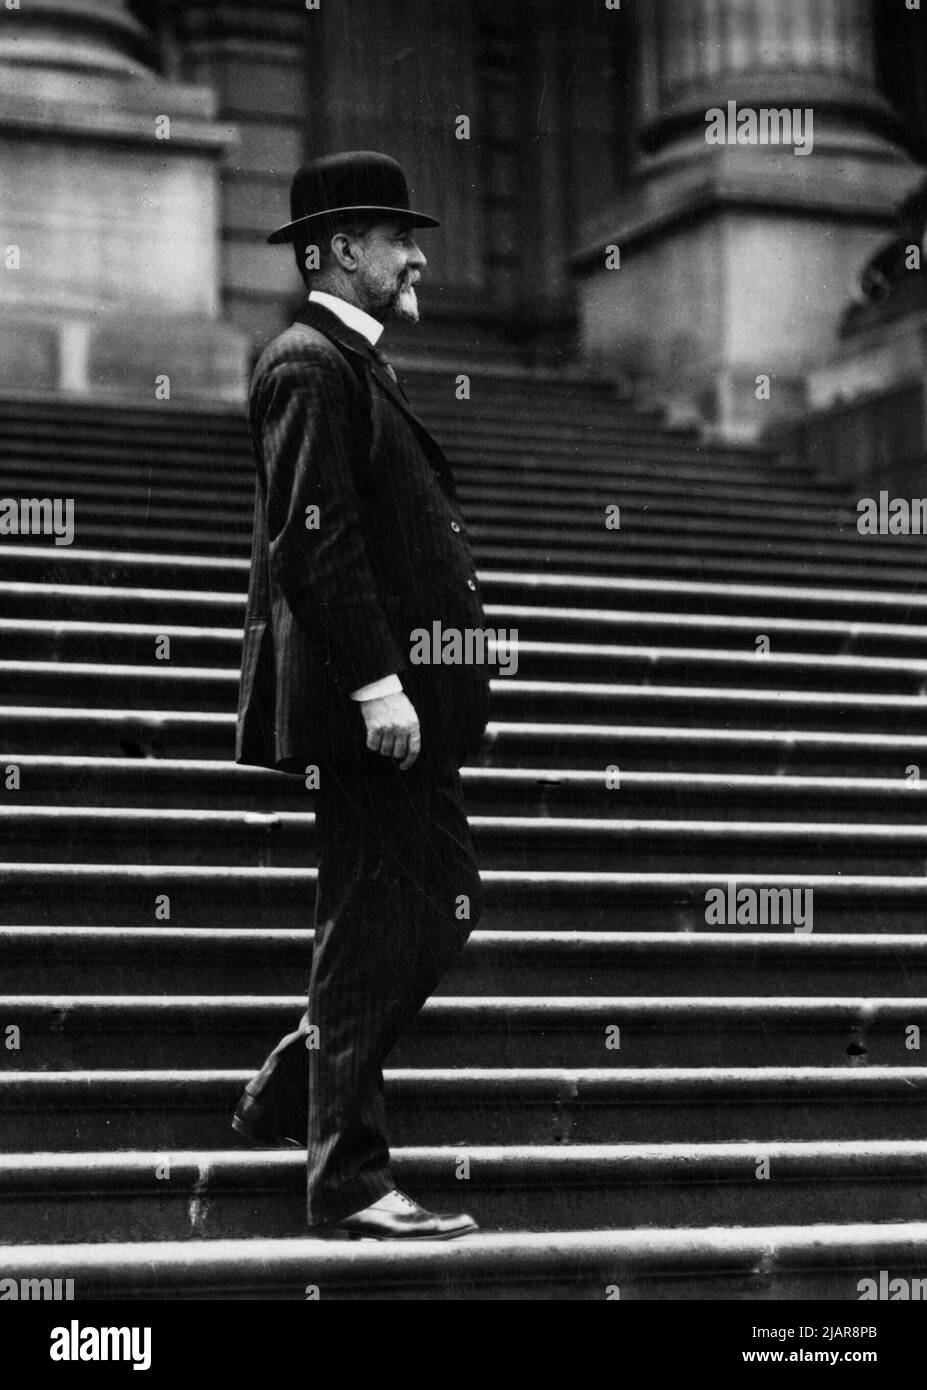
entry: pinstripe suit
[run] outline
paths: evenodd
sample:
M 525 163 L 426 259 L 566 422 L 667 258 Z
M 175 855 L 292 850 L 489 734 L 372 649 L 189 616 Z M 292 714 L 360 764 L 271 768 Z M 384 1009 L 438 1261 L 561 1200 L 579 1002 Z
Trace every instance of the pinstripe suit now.
M 307 304 L 294 325 L 271 343 L 258 361 L 251 387 L 250 422 L 259 466 L 239 705 L 236 760 L 294 771 L 323 758 L 342 757 L 363 740 L 363 725 L 349 692 L 397 672 L 420 717 L 423 740 L 439 760 L 459 766 L 479 746 L 488 713 L 488 681 L 482 668 L 409 665 L 409 632 L 437 621 L 461 630 L 486 626 L 474 566 L 447 459 L 365 341 L 320 305 Z M 318 507 L 318 529 L 308 529 L 306 507 Z
M 251 572 L 245 626 L 236 747 L 236 761 L 295 771 L 318 764 L 321 784 L 316 799 L 319 875 L 308 1011 L 297 1031 L 281 1041 L 249 1088 L 280 1133 L 308 1130 L 308 1216 L 310 1225 L 338 1220 L 378 1199 L 392 1188 L 382 1089 L 382 1061 L 451 963 L 479 918 L 483 900 L 462 798 L 458 766 L 480 743 L 488 713 L 488 675 L 483 668 L 409 664 L 409 633 L 414 628 L 485 626 L 473 563 L 447 460 L 365 339 L 320 305 L 307 304 L 294 325 L 270 345 L 257 364 L 251 388 L 250 419 L 258 465 Z M 362 715 L 349 693 L 392 673 L 398 673 L 422 723 L 422 753 L 414 767 L 402 774 L 391 760 L 366 749 Z

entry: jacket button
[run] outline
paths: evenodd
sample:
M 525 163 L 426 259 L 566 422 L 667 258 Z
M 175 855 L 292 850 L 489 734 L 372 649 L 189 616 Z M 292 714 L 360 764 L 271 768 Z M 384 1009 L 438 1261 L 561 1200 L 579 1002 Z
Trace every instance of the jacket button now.
M 458 533 L 461 531 L 461 526 L 455 521 L 451 521 L 451 528 L 453 532 Z
M 472 579 L 467 579 L 467 587 L 473 592 L 475 592 L 477 587 L 476 582 Z

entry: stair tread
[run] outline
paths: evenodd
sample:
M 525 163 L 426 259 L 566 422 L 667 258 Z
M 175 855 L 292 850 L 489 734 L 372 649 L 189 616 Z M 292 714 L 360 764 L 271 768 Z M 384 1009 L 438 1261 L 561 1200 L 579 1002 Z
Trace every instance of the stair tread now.
M 824 589 L 804 585 L 736 584 L 687 579 L 642 579 L 603 574 L 578 574 L 524 570 L 502 570 L 478 567 L 477 572 L 482 586 L 524 586 L 535 590 L 555 588 L 582 592 L 586 597 L 595 593 L 646 592 L 650 597 L 659 594 L 687 595 L 694 598 L 733 596 L 739 600 L 760 598 L 775 603 L 799 601 L 811 604 L 836 604 L 853 610 L 877 606 L 903 607 L 912 612 L 927 613 L 927 594 L 904 594 L 878 589 Z M 58 548 L 51 552 L 47 546 L 24 546 L 5 552 L 7 558 L 38 560 L 47 565 L 50 554 L 56 563 L 75 565 L 91 562 L 112 566 L 131 564 L 142 570 L 166 565 L 163 557 L 150 552 L 81 548 Z M 241 575 L 239 603 L 246 587 L 249 562 L 245 559 L 179 553 L 170 555 L 170 571 L 203 571 L 225 576 L 231 573 Z M 158 596 L 177 591 L 160 588 L 154 591 Z
M 682 1014 L 765 1015 L 795 1014 L 804 1017 L 837 1018 L 862 1016 L 872 1023 L 885 1016 L 906 1017 L 911 1010 L 927 1010 L 927 997 L 805 997 L 773 998 L 766 996 L 665 996 L 659 999 L 636 996 L 479 996 L 431 997 L 424 1006 L 419 1017 L 425 1020 L 484 1018 L 507 1021 L 519 1016 L 549 1020 L 587 1015 L 596 1019 L 619 1011 L 623 1018 L 637 1016 L 658 1019 Z M 4 994 L 0 996 L 0 1008 L 63 1013 L 130 1014 L 147 1011 L 182 1014 L 197 1011 L 229 1014 L 237 1010 L 274 1014 L 286 1009 L 298 1014 L 305 1010 L 305 995 L 138 995 Z
M 789 1090 L 813 1086 L 826 1091 L 867 1091 L 927 1089 L 927 1069 L 923 1066 L 757 1066 L 749 1067 L 717 1066 L 643 1068 L 543 1067 L 385 1067 L 384 1074 L 388 1085 L 409 1087 L 424 1092 L 458 1087 L 481 1091 L 541 1090 L 582 1096 L 583 1092 L 643 1090 L 705 1092 L 738 1086 L 758 1092 L 774 1085 Z M 71 1068 L 63 1071 L 0 1071 L 0 1092 L 24 1091 L 74 1092 L 116 1087 L 132 1094 L 137 1087 L 160 1089 L 167 1086 L 213 1089 L 223 1083 L 243 1086 L 255 1073 L 245 1068 Z
M 512 1144 L 404 1145 L 393 1150 L 398 1166 L 444 1170 L 451 1175 L 458 1159 L 465 1154 L 471 1164 L 471 1180 L 505 1177 L 507 1171 L 555 1183 L 587 1174 L 614 1185 L 638 1172 L 657 1182 L 673 1171 L 696 1180 L 718 1175 L 726 1168 L 753 1180 L 758 1155 L 755 1139 L 722 1143 L 606 1144 Z M 221 1191 L 223 1181 L 273 1180 L 290 1168 L 303 1181 L 306 1158 L 298 1149 L 220 1149 L 0 1153 L 0 1194 L 28 1190 L 47 1193 L 85 1178 L 100 1186 L 157 1186 L 156 1168 L 169 1162 L 172 1189 L 193 1183 L 200 1195 Z M 848 1173 L 865 1175 L 867 1169 L 923 1179 L 927 1140 L 824 1141 L 763 1142 L 763 1157 L 776 1164 L 780 1181 L 813 1173 L 818 1181 L 840 1182 Z
M 908 799 L 912 790 L 923 794 L 921 782 L 913 787 L 901 780 L 880 777 L 812 776 L 786 774 L 667 772 L 652 771 L 622 773 L 622 788 L 707 789 L 719 795 L 726 791 L 801 792 L 822 792 Z M 28 769 L 96 772 L 110 779 L 118 772 L 191 780 L 201 775 L 271 787 L 276 794 L 290 784 L 272 770 L 248 766 L 221 759 L 179 758 L 139 759 L 135 757 L 22 753 L 7 749 L 3 757 Z M 603 788 L 602 773 L 559 767 L 493 767 L 463 766 L 461 773 L 463 784 L 475 789 L 482 785 L 510 788 L 537 787 L 554 790 L 560 787 Z
M 838 1256 L 853 1264 L 876 1260 L 891 1252 L 922 1260 L 927 1249 L 927 1222 L 793 1225 L 768 1227 L 721 1227 L 573 1232 L 482 1234 L 447 1243 L 354 1242 L 346 1246 L 306 1237 L 188 1241 L 148 1241 L 92 1244 L 0 1246 L 0 1262 L 8 1276 L 39 1268 L 52 1278 L 58 1271 L 78 1281 L 83 1271 L 105 1273 L 116 1265 L 144 1276 L 159 1271 L 209 1270 L 217 1274 L 247 1270 L 255 1274 L 287 1266 L 293 1278 L 305 1280 L 306 1272 L 343 1268 L 359 1275 L 363 1270 L 391 1271 L 398 1280 L 406 1269 L 505 1263 L 510 1260 L 605 1259 L 609 1269 L 615 1256 L 645 1264 L 684 1254 L 722 1264 L 733 1257 L 751 1269 L 759 1257 L 789 1258 L 812 1265 Z

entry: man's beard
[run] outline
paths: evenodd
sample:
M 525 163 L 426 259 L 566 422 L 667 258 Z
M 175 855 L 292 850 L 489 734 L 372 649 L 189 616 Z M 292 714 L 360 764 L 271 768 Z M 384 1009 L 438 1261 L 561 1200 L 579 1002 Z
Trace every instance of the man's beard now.
M 378 286 L 380 291 L 369 311 L 382 321 L 389 317 L 412 322 L 419 322 L 419 309 L 415 287 L 412 280 L 406 279 L 398 288 L 394 287 L 387 289 L 385 285 Z
M 392 305 L 392 313 L 394 317 L 404 320 L 417 323 L 419 319 L 419 308 L 414 284 L 408 282 L 401 288 Z

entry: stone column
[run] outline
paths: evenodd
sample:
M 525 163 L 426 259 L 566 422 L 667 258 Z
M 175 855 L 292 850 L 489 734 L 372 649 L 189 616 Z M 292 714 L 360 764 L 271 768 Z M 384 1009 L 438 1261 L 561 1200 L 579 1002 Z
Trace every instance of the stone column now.
M 162 0 L 175 28 L 184 76 L 209 86 L 216 96 L 220 115 L 235 119 L 241 141 L 225 162 L 221 182 L 221 282 L 226 310 L 233 322 L 248 334 L 256 348 L 286 326 L 305 293 L 289 248 L 268 248 L 266 238 L 271 229 L 289 220 L 289 190 L 294 171 L 307 157 L 307 133 L 315 127 L 314 88 L 317 81 L 326 1 L 319 10 L 281 0 Z
M 641 387 L 728 437 L 752 437 L 777 416 L 803 408 L 807 371 L 828 354 L 859 269 L 891 223 L 895 207 L 920 174 L 902 147 L 896 116 L 876 90 L 870 0 L 650 0 L 635 10 L 642 54 L 639 107 L 642 153 L 630 196 L 589 221 L 578 256 L 586 351 L 592 359 L 636 375 Z M 619 247 L 621 269 L 605 269 L 608 246 Z M 799 113 L 791 130 L 781 117 Z M 762 399 L 768 376 L 770 397 Z
M 162 80 L 148 65 L 150 37 L 121 0 L 25 0 L 19 9 L 0 8 L 0 255 L 0 305 L 5 328 L 0 338 L 0 388 L 124 396 L 146 404 L 155 400 L 240 399 L 245 381 L 246 355 L 243 337 L 221 322 L 217 256 L 218 169 L 236 133 L 214 122 L 214 97 L 209 90 Z
M 147 36 L 143 26 L 130 14 L 123 0 L 20 0 L 12 7 L 5 5 L 7 22 L 0 31 L 0 63 L 15 62 L 64 70 L 94 71 L 137 76 L 145 72 L 144 60 L 147 48 Z

